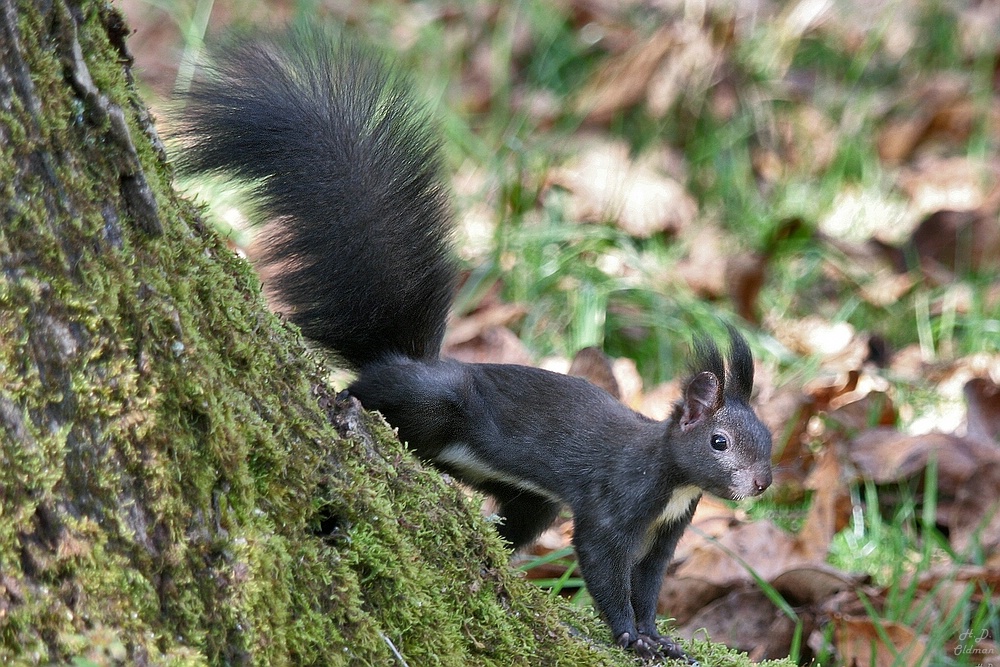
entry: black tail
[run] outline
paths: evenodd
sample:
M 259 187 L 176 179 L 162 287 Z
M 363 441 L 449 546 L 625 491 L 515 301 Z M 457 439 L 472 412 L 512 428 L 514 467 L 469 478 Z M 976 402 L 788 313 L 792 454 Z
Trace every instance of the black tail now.
M 253 200 L 272 224 L 265 233 L 263 261 L 274 265 L 276 278 L 270 289 L 305 335 L 334 350 L 356 369 L 395 352 L 415 359 L 438 356 L 457 275 L 451 247 L 449 205 L 442 183 L 439 143 L 420 107 L 413 102 L 406 83 L 391 73 L 377 56 L 315 30 L 297 32 L 284 39 L 255 38 L 236 43 L 216 56 L 208 78 L 192 86 L 180 138 L 184 145 L 180 165 L 186 172 L 224 172 L 253 183 Z

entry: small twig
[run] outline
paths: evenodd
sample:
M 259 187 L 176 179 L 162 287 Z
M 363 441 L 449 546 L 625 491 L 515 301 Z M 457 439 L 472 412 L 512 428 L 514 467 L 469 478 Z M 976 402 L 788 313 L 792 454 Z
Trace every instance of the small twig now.
M 407 662 L 398 650 L 393 643 L 385 634 L 380 632 L 381 638 L 386 642 L 393 654 L 399 662 L 402 667 L 409 667 Z

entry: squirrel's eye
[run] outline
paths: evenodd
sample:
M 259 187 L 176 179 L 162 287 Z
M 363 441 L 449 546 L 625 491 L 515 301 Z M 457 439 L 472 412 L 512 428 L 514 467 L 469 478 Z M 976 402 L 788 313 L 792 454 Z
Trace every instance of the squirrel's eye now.
M 711 438 L 711 444 L 712 448 L 718 451 L 725 451 L 728 447 L 728 440 L 725 435 L 718 434 L 714 434 Z

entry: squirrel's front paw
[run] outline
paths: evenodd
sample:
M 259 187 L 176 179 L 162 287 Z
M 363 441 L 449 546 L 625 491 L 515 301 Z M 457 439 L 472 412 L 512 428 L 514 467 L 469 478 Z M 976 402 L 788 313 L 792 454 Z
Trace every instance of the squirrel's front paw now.
M 698 662 L 686 654 L 679 643 L 669 638 L 658 635 L 653 636 L 640 634 L 640 637 L 644 637 L 651 641 L 656 643 L 662 655 L 667 658 L 686 661 L 690 665 L 697 666 Z
M 697 666 L 699 663 L 686 654 L 678 643 L 668 638 L 657 635 L 651 635 L 638 632 L 634 638 L 626 631 L 616 638 L 616 642 L 619 646 L 634 651 L 641 659 L 658 662 L 664 659 L 674 659 L 686 661 L 690 665 Z
M 631 650 L 641 658 L 648 661 L 659 661 L 663 657 L 659 650 L 659 646 L 657 642 L 648 636 L 637 633 L 634 638 L 629 632 L 624 632 L 616 638 L 616 643 L 623 648 Z

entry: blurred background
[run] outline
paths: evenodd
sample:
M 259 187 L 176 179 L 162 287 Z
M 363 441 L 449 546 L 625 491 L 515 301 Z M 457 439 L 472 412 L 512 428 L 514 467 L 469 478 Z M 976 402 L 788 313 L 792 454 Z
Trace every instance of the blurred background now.
M 804 664 L 913 665 L 1000 664 L 997 590 L 1000 585 L 1000 39 L 1000 4 L 993 0 L 700 0 L 431 0 L 426 2 L 122 0 L 141 90 L 169 139 L 171 96 L 189 85 L 202 52 L 229 29 L 325 21 L 390 53 L 439 121 L 450 173 L 465 278 L 447 340 L 447 354 L 464 360 L 524 363 L 587 376 L 642 412 L 662 419 L 677 396 L 692 336 L 704 332 L 723 340 L 725 321 L 745 331 L 758 358 L 756 404 L 775 435 L 776 483 L 763 499 L 742 505 L 703 500 L 661 594 L 661 612 L 675 619 L 683 636 L 712 637 L 762 658 L 790 655 Z M 542 586 L 584 604 L 587 596 L 573 566 L 568 517 L 518 562 Z M 180 185 L 212 206 L 213 221 L 238 251 L 254 254 L 238 189 L 205 181 Z

